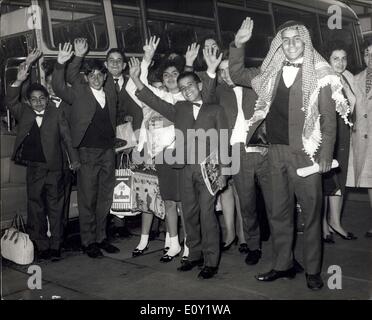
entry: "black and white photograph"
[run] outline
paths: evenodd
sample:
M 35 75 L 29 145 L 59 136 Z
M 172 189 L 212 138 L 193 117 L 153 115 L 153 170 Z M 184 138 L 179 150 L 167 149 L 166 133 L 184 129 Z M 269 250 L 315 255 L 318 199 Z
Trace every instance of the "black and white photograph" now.
M 247 302 L 282 301 L 372 301 L 372 0 L 0 0 L 1 252 L 1 300 L 50 300 L 121 301 L 125 319 L 210 319 L 219 318 L 238 319 Z M 213 173 L 204 164 L 213 156 Z

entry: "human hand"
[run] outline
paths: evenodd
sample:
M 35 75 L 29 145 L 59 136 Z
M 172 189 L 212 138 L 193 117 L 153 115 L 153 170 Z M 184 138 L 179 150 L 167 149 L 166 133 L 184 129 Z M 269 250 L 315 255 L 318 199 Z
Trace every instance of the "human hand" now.
M 226 176 L 222 175 L 220 176 L 219 176 L 217 180 L 217 184 L 220 190 L 224 189 L 225 188 L 227 183 L 227 179 Z
M 149 64 L 152 60 L 156 50 L 159 44 L 160 40 L 160 38 L 155 37 L 157 36 L 153 36 L 148 40 L 146 40 L 145 44 L 143 47 L 144 53 L 144 57 L 145 61 L 149 62 Z
M 86 54 L 88 50 L 88 43 L 86 38 L 76 38 L 74 41 L 74 43 L 75 55 L 79 57 L 84 57 Z
M 330 171 L 332 167 L 332 160 L 322 159 L 320 159 L 319 164 L 319 173 L 325 173 Z
M 20 64 L 18 68 L 17 79 L 17 81 L 21 83 L 25 81 L 27 78 L 29 74 L 28 69 L 29 71 L 28 66 L 26 62 L 24 62 Z
M 207 72 L 212 73 L 210 74 L 215 74 L 218 67 L 222 59 L 223 54 L 221 52 L 217 58 L 217 56 L 218 48 L 213 47 L 211 48 L 204 48 L 203 51 L 203 55 L 205 60 L 208 67 Z
M 31 66 L 35 61 L 39 59 L 42 54 L 42 52 L 36 48 L 32 50 L 28 55 L 25 62 L 26 62 L 27 67 Z
M 75 172 L 79 170 L 81 166 L 81 163 L 77 161 L 76 161 L 72 163 L 71 163 L 69 167 L 70 169 L 71 170 Z
M 235 36 L 235 40 L 234 40 L 236 48 L 241 48 L 251 37 L 254 23 L 249 16 L 243 22 L 240 28 Z
M 132 79 L 132 80 L 139 79 L 140 73 L 141 72 L 140 63 L 139 59 L 134 57 L 131 57 L 128 64 L 129 64 L 129 74 Z
M 63 48 L 60 42 L 59 47 L 59 52 L 58 54 L 57 61 L 59 64 L 63 64 L 67 62 L 71 58 L 74 53 L 74 52 L 72 49 L 72 45 L 69 43 L 64 43 Z
M 193 66 L 193 64 L 198 55 L 199 49 L 200 49 L 200 45 L 195 42 L 188 46 L 185 57 L 186 59 L 186 66 Z

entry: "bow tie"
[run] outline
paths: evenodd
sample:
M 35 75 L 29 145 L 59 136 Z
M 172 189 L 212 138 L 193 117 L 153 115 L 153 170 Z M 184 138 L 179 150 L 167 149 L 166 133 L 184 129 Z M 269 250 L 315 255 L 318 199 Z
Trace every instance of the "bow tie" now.
M 44 114 L 36 114 L 36 117 L 42 117 L 40 118 L 44 117 Z
M 199 107 L 200 108 L 202 104 L 203 103 L 193 103 L 192 102 L 193 106 Z
M 283 66 L 290 66 L 294 67 L 299 68 L 302 66 L 302 63 L 292 63 L 286 60 L 285 62 L 284 60 Z

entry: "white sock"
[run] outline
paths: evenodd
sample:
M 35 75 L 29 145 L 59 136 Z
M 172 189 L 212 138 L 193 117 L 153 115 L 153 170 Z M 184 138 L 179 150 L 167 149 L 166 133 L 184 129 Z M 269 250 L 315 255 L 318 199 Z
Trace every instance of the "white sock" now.
M 186 244 L 186 237 L 184 240 L 184 251 L 182 256 L 184 257 L 188 257 L 189 255 L 189 249 Z
M 137 249 L 142 250 L 143 250 L 147 247 L 148 243 L 149 235 L 141 234 L 141 236 L 139 244 L 137 245 Z
M 170 236 L 169 232 L 166 232 L 165 241 L 164 248 L 169 248 L 171 245 L 170 240 Z
M 167 253 L 167 255 L 172 256 L 174 256 L 178 254 L 182 249 L 179 243 L 178 236 L 177 234 L 175 237 L 170 237 L 170 247 Z

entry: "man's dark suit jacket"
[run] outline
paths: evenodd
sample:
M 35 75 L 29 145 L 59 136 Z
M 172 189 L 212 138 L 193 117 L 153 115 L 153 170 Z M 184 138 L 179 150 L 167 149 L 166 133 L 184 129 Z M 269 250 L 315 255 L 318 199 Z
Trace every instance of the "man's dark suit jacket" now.
M 69 127 L 62 109 L 57 109 L 53 102 L 49 102 L 45 109 L 45 111 L 40 131 L 41 141 L 48 169 L 52 171 L 63 170 L 63 157 L 61 145 L 61 140 L 64 144 L 71 162 L 74 162 L 78 160 L 78 156 L 76 150 L 73 149 Z M 28 104 L 19 102 L 20 93 L 21 87 L 13 87 L 9 86 L 8 91 L 7 104 L 10 111 L 18 123 L 17 128 L 18 130 L 13 153 L 12 160 L 15 160 L 18 151 L 25 138 L 29 133 L 34 123 L 36 116 L 36 114 Z
M 173 105 L 161 99 L 154 94 L 145 86 L 141 91 L 137 90 L 136 93 L 137 97 L 146 104 L 169 120 L 174 123 L 175 129 L 182 132 L 184 139 L 179 139 L 176 133 L 176 150 L 185 150 L 185 156 L 182 163 L 178 163 L 173 167 L 181 168 L 186 164 L 200 163 L 206 158 L 201 158 L 198 154 L 197 148 L 194 149 L 195 159 L 195 163 L 190 163 L 190 158 L 186 158 L 187 145 L 190 145 L 194 141 L 187 141 L 187 129 L 202 129 L 206 132 L 210 129 L 216 129 L 218 133 L 220 129 L 228 129 L 228 122 L 224 111 L 221 106 L 213 104 L 203 104 L 199 112 L 197 119 L 195 121 L 193 114 L 193 106 L 191 102 L 185 101 L 180 101 Z M 218 146 L 211 146 L 207 140 L 206 149 L 206 155 L 208 156 L 213 149 L 221 147 L 218 140 Z
M 336 136 L 337 125 L 336 118 L 335 103 L 331 97 L 331 90 L 329 85 L 320 89 L 318 100 L 319 111 L 321 115 L 320 120 L 320 127 L 322 135 L 322 142 L 315 156 L 315 160 L 325 159 L 330 162 L 333 157 L 333 153 Z M 296 79 L 291 88 L 289 100 L 289 117 L 288 121 L 289 139 L 289 145 L 299 151 L 303 151 L 302 135 L 305 115 L 301 108 L 303 104 L 302 99 L 302 68 L 297 74 Z M 230 45 L 229 64 L 229 69 L 231 78 L 234 83 L 244 86 L 251 86 L 251 81 L 258 74 L 251 68 L 245 68 L 244 63 L 244 47 L 237 49 L 233 43 Z M 252 135 L 263 120 L 254 123 L 248 132 L 247 141 Z M 271 100 L 274 100 L 280 78 L 283 74 L 280 72 L 275 80 L 274 94 Z
M 70 119 L 70 123 L 73 147 L 78 148 L 95 114 L 97 102 L 88 84 L 81 81 L 75 81 L 70 88 L 66 85 L 64 73 L 65 71 L 64 65 L 56 63 L 53 75 L 52 85 L 56 95 L 71 105 Z M 116 132 L 116 121 L 117 107 L 116 92 L 104 87 L 104 89 L 106 96 L 106 107 L 108 107 L 110 119 L 113 131 Z
M 124 123 L 124 118 L 128 115 L 133 118 L 132 124 L 133 130 L 140 129 L 143 118 L 142 110 L 131 98 L 125 89 L 126 79 L 123 74 L 124 83 L 120 91 L 117 95 L 117 102 L 118 108 L 116 116 L 117 121 L 117 125 Z M 72 84 L 78 81 L 84 83 L 85 81 L 80 73 L 80 69 L 83 59 L 84 58 L 75 56 L 72 60 L 68 65 L 66 73 L 66 81 Z M 105 82 L 104 87 L 108 92 L 116 92 L 114 79 L 110 73 L 107 73 L 107 78 Z

